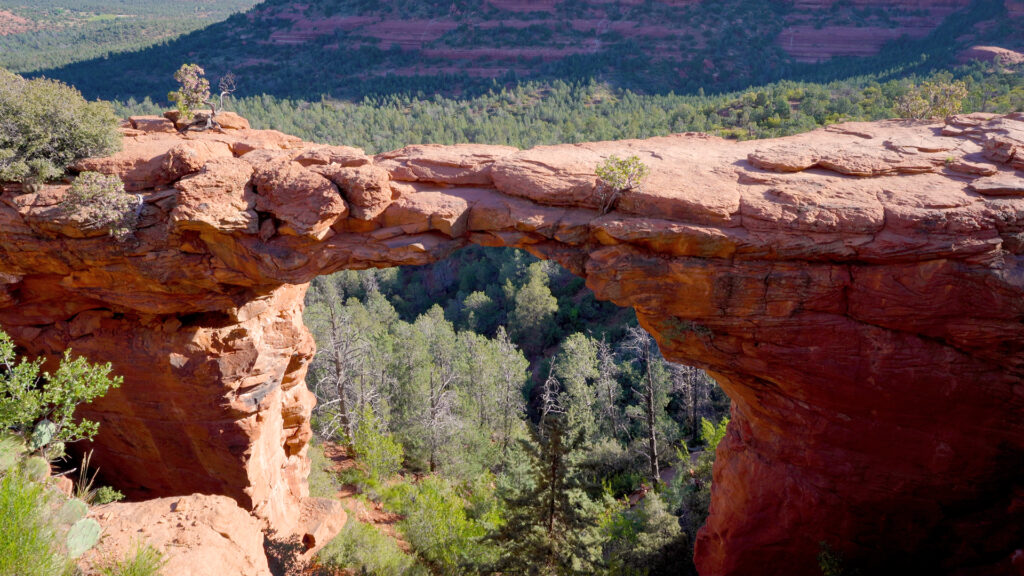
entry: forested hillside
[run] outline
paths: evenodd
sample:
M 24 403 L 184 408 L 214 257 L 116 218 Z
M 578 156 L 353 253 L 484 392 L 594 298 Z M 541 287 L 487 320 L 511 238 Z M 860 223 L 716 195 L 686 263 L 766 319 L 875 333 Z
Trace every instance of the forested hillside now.
M 373 154 L 419 143 L 449 144 L 467 142 L 510 145 L 524 148 L 544 144 L 649 137 L 691 131 L 711 132 L 725 137 L 743 139 L 774 137 L 793 134 L 840 121 L 875 120 L 901 116 L 896 106 L 901 98 L 920 85 L 962 81 L 967 91 L 962 111 L 1007 112 L 1024 109 L 1024 76 L 1020 67 L 979 64 L 923 76 L 887 80 L 871 75 L 825 84 L 785 81 L 718 96 L 690 95 L 645 95 L 617 89 L 603 83 L 528 83 L 505 89 L 495 89 L 473 99 L 398 96 L 368 97 L 356 102 L 334 99 L 294 100 L 265 95 L 233 99 L 228 106 L 250 120 L 255 127 L 276 129 L 316 142 L 357 146 Z M 121 115 L 162 113 L 168 103 L 131 100 L 116 104 Z
M 258 0 L 187 0 L 171 2 L 148 0 L 137 1 L 119 0 L 0 0 L 0 67 L 19 73 L 50 69 L 78 61 L 108 57 L 119 52 L 139 50 L 223 20 L 233 13 L 250 9 Z
M 577 0 L 525 3 L 480 0 L 452 2 L 322 0 L 300 3 L 270 0 L 247 12 L 168 42 L 139 51 L 47 70 L 45 74 L 76 84 L 87 96 L 114 99 L 160 97 L 168 92 L 173 71 L 184 61 L 198 61 L 217 77 L 230 71 L 238 75 L 240 94 L 310 99 L 323 95 L 360 99 L 367 95 L 432 93 L 465 97 L 529 80 L 581 82 L 597 81 L 643 93 L 717 93 L 785 78 L 824 81 L 872 72 L 891 77 L 949 66 L 966 45 L 1001 43 L 1013 48 L 1023 38 L 1019 15 L 1009 16 L 1004 0 L 979 0 L 914 6 L 829 2 L 823 6 L 774 0 L 740 1 L 606 3 Z M 864 29 L 846 42 L 858 49 L 829 52 L 832 35 Z M 808 57 L 808 49 L 819 50 L 820 58 Z M 797 37 L 808 41 L 798 51 Z

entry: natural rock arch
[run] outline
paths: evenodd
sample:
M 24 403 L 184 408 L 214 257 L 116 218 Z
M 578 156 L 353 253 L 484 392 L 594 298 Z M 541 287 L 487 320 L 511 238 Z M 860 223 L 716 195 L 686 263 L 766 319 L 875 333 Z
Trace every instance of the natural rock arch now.
M 306 490 L 308 422 L 313 400 L 302 382 L 314 345 L 300 318 L 309 279 L 339 269 L 428 263 L 467 243 L 524 248 L 582 275 L 598 296 L 632 308 L 669 358 L 709 369 L 733 399 L 733 420 L 717 456 L 711 517 L 699 536 L 696 561 L 703 574 L 816 574 L 821 542 L 869 567 L 910 565 L 939 570 L 977 566 L 994 574 L 1011 570 L 1011 555 L 1024 544 L 1024 192 L 1024 116 L 970 115 L 942 124 L 891 122 L 841 125 L 781 140 L 737 143 L 695 134 L 642 140 L 517 149 L 491 146 L 415 146 L 370 158 L 357 149 L 311 145 L 275 132 L 244 129 L 181 135 L 160 118 L 137 118 L 124 128 L 126 149 L 114 157 L 84 161 L 77 168 L 116 173 L 146 201 L 134 242 L 119 244 L 100 231 L 84 232 L 56 208 L 66 186 L 25 195 L 8 186 L 0 197 L 0 325 L 30 354 L 51 355 L 69 347 L 97 361 L 113 361 L 126 385 L 83 412 L 102 423 L 95 459 L 118 473 L 125 488 L 156 495 L 202 492 L 230 495 L 278 528 L 294 525 Z M 638 156 L 653 169 L 643 191 L 627 194 L 612 213 L 602 216 L 593 168 L 611 153 Z

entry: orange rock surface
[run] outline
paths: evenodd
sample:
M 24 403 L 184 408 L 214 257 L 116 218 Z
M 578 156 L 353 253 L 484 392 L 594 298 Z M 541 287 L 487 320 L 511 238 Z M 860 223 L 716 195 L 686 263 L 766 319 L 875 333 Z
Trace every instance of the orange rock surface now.
M 97 573 L 91 569 L 129 558 L 140 544 L 152 546 L 162 554 L 167 563 L 160 573 L 177 576 L 271 576 L 259 522 L 227 496 L 197 495 L 161 498 L 140 502 L 123 502 L 94 507 L 88 515 L 101 523 L 103 536 L 98 546 L 83 557 L 79 566 L 88 574 Z
M 126 385 L 81 412 L 101 422 L 94 459 L 135 495 L 227 494 L 280 530 L 300 525 L 313 398 L 302 382 L 314 345 L 301 320 L 303 294 L 311 278 L 341 269 L 428 263 L 470 243 L 524 248 L 582 275 L 598 296 L 633 308 L 670 359 L 708 368 L 733 400 L 732 421 L 718 452 L 710 518 L 698 537 L 696 561 L 702 574 L 817 574 L 821 543 L 874 572 L 909 566 L 918 572 L 1009 573 L 1012 554 L 1024 544 L 1024 117 L 975 114 L 940 123 L 895 121 L 845 124 L 779 140 L 736 142 L 696 134 L 518 150 L 491 146 L 416 146 L 370 158 L 353 149 L 305 143 L 279 133 L 244 129 L 178 134 L 158 122 L 136 120 L 125 128 L 125 150 L 113 158 L 84 161 L 80 167 L 120 174 L 143 199 L 140 227 L 129 242 L 119 243 L 62 215 L 57 207 L 66 185 L 25 194 L 10 186 L 0 196 L 0 324 L 28 354 L 52 356 L 69 347 L 98 361 L 113 361 Z M 608 155 L 637 155 L 652 169 L 642 191 L 626 194 L 607 215 L 594 169 Z

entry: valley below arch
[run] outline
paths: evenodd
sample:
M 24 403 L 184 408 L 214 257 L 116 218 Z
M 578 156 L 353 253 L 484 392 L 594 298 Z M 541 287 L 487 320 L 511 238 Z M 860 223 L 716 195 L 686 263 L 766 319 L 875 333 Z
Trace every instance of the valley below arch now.
M 845 124 L 778 140 L 736 142 L 695 134 L 640 140 L 518 149 L 484 145 L 414 146 L 371 157 L 354 148 L 310 144 L 276 132 L 244 129 L 180 134 L 160 118 L 137 118 L 125 126 L 125 149 L 113 157 L 84 160 L 75 168 L 117 174 L 144 202 L 134 239 L 122 244 L 60 212 L 58 204 L 67 186 L 48 186 L 32 194 L 9 187 L 0 196 L 0 324 L 27 354 L 53 357 L 69 347 L 94 361 L 111 361 L 126 383 L 81 413 L 100 422 L 94 457 L 136 495 L 225 493 L 278 529 L 296 524 L 306 485 L 312 397 L 303 380 L 315 346 L 300 317 L 310 279 L 344 269 L 426 264 L 468 244 L 522 248 L 582 276 L 598 297 L 633 308 L 667 359 L 706 368 L 733 399 L 732 423 L 717 453 L 710 518 L 697 537 L 696 562 L 702 574 L 816 574 L 823 544 L 871 569 L 913 567 L 941 573 L 1010 573 L 1013 553 L 1024 546 L 1024 220 L 1024 117 L 964 115 L 939 124 L 897 121 Z M 642 189 L 625 194 L 608 214 L 594 168 L 609 155 L 637 156 L 652 169 Z

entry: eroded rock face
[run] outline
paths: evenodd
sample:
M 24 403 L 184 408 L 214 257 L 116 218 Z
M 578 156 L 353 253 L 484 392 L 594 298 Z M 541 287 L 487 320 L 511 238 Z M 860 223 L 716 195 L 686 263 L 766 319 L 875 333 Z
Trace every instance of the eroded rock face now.
M 89 515 L 100 523 L 103 529 L 103 536 L 97 548 L 89 551 L 79 563 L 86 573 L 95 573 L 89 569 L 129 558 L 140 544 L 147 544 L 158 550 L 167 561 L 161 573 L 179 576 L 272 576 L 264 549 L 264 538 L 259 522 L 230 498 L 223 496 L 194 494 L 188 496 L 160 498 L 142 502 L 119 502 L 93 508 Z
M 341 269 L 429 263 L 469 243 L 523 248 L 581 274 L 598 296 L 635 309 L 668 358 L 711 370 L 733 400 L 732 421 L 717 458 L 711 516 L 698 538 L 696 561 L 702 574 L 817 574 L 821 542 L 871 572 L 905 565 L 929 572 L 1009 573 L 1013 552 L 1024 545 L 1024 317 L 1024 116 L 960 115 L 945 125 L 896 121 L 845 124 L 788 139 L 736 143 L 698 134 L 519 150 L 488 146 L 416 146 L 371 158 L 355 149 L 307 144 L 279 133 L 242 130 L 177 135 L 158 123 L 126 129 L 126 149 L 115 158 L 82 163 L 130 178 L 146 202 L 139 231 L 124 245 L 97 234 L 81 234 L 55 209 L 65 187 L 0 196 L 0 323 L 29 354 L 54 355 L 67 348 L 115 364 L 126 385 L 82 412 L 102 422 L 95 458 L 137 494 L 225 493 L 278 528 L 298 523 L 308 467 L 305 451 L 313 399 L 302 381 L 314 345 L 301 322 L 302 297 L 309 279 Z M 626 194 L 608 215 L 593 169 L 608 155 L 637 155 L 652 169 L 643 191 Z

